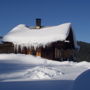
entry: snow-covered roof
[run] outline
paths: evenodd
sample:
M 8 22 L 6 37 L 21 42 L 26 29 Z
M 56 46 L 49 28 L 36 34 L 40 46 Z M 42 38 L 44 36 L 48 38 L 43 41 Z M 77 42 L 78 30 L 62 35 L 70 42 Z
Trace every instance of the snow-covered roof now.
M 71 25 L 71 23 L 64 23 L 66 24 L 56 25 L 58 26 L 46 27 L 38 29 L 33 29 L 29 27 L 25 26 L 27 25 L 21 24 L 19 25 L 14 28 L 7 34 L 3 37 L 3 41 L 7 42 L 11 42 L 18 45 L 29 46 L 33 46 L 37 47 L 41 45 L 43 45 L 43 46 L 48 44 L 52 42 L 59 41 L 65 41 L 69 33 Z

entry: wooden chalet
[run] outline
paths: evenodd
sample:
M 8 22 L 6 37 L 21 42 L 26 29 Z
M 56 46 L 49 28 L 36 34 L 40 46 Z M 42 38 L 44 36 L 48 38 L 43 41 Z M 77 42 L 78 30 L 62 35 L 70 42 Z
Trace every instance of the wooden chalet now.
M 78 49 L 77 41 L 76 41 L 74 33 L 70 23 L 64 24 L 58 26 L 48 27 L 42 27 L 41 24 L 41 19 L 36 19 L 36 27 L 32 28 L 34 27 L 28 27 L 21 25 L 18 26 L 11 30 L 8 34 L 3 37 L 3 40 L 2 38 L 3 43 L 0 47 L 1 52 L 3 51 L 3 53 L 13 53 L 30 54 L 36 56 L 38 56 L 49 59 L 53 60 L 57 60 L 61 61 L 66 60 L 75 60 L 75 59 Z M 3 50 L 1 50 L 2 47 Z M 60 28 L 60 33 L 59 31 Z M 23 35 L 22 33 L 23 33 L 24 33 Z M 21 33 L 22 35 L 21 37 Z M 60 38 L 59 36 L 60 34 Z

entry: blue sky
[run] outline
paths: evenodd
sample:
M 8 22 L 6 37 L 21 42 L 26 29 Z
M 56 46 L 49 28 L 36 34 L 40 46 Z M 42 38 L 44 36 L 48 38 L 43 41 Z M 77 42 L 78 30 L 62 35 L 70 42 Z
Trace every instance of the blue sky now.
M 4 35 L 10 31 L 13 27 L 19 24 L 25 24 L 29 26 L 34 26 L 35 24 L 35 18 L 42 18 L 42 25 L 49 26 L 61 24 L 67 22 L 71 22 L 74 30 L 76 34 L 77 39 L 81 41 L 89 42 L 90 43 L 90 12 L 90 0 L 0 0 L 0 35 Z

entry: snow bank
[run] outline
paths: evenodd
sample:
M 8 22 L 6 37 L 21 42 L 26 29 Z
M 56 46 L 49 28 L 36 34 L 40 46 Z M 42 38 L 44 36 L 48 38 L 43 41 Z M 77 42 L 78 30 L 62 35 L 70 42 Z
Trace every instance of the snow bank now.
M 81 62 L 76 64 L 76 66 L 83 66 L 88 68 L 89 70 L 90 68 L 90 63 L 85 61 L 83 61 Z
M 74 85 L 73 90 L 90 90 L 89 83 L 90 85 L 90 70 L 88 70 L 90 67 L 90 63 L 88 62 L 81 62 L 79 63 L 75 62 L 71 62 L 67 61 L 63 62 L 53 61 L 45 59 L 39 57 L 35 57 L 30 55 L 14 54 L 0 54 L 0 90 L 18 90 L 22 89 L 20 90 L 72 90 L 72 88 L 74 80 L 75 80 L 75 84 Z M 85 73 L 81 74 L 83 71 Z M 86 71 L 87 69 L 88 71 Z
M 71 25 L 71 23 L 66 23 L 64 24 L 56 26 L 48 27 L 47 27 L 39 29 L 32 29 L 28 27 L 23 24 L 21 24 L 12 29 L 8 34 L 3 37 L 3 41 L 8 42 L 13 42 L 15 46 L 16 45 L 21 45 L 22 47 L 24 46 L 28 47 L 32 46 L 37 47 L 41 45 L 44 46 L 52 42 L 59 41 L 64 41 L 67 37 L 68 36 Z
M 52 68 L 50 67 L 36 66 L 38 67 L 35 67 L 31 69 L 23 70 L 19 72 L 12 73 L 6 74 L 1 74 L 0 77 L 0 81 L 2 78 L 2 81 L 6 82 L 6 81 L 10 82 L 11 81 L 26 81 L 39 80 L 58 80 L 62 77 L 60 76 L 63 76 L 64 73 L 63 73 L 59 70 L 53 67 Z
M 57 62 L 59 61 L 54 61 L 39 57 L 39 56 L 28 55 L 22 54 L 0 54 L 0 61 L 1 61 L 5 62 L 3 61 L 10 63 L 18 63 L 31 64 L 37 64 L 37 65 L 41 64 L 45 63 L 43 64 L 54 65 L 59 65 L 64 66 L 62 65 L 73 66 L 78 67 L 83 66 L 89 69 L 90 69 L 90 63 L 85 61 L 80 62 L 80 63 L 69 61 L 63 61 L 59 62 L 61 61 Z
M 45 63 L 44 64 L 58 65 L 70 65 L 71 63 L 71 66 L 73 62 L 69 62 L 69 61 L 62 62 L 54 61 L 46 59 L 43 58 L 30 55 L 20 54 L 0 54 L 0 61 L 4 61 L 10 63 L 18 63 L 31 64 L 37 64 L 37 65 Z
M 74 85 L 73 90 L 90 90 L 90 69 L 84 72 L 79 76 L 77 78 L 75 81 Z
M 3 81 L 23 81 L 40 80 L 75 80 L 77 77 L 78 76 L 83 72 L 89 68 L 90 68 L 90 63 L 86 62 L 80 62 L 80 63 L 65 61 L 66 62 L 51 61 L 53 60 L 44 59 L 42 58 L 29 55 L 19 54 L 0 54 L 0 80 Z M 1 72 L 4 70 L 5 70 L 7 71 L 3 71 L 6 73 Z M 10 71 L 11 70 L 13 71 Z
M 44 63 L 46 59 L 43 59 L 42 61 L 41 57 L 36 57 L 31 55 L 19 54 L 0 54 L 0 61 L 1 61 L 9 63 L 16 63 L 21 64 L 19 63 L 26 64 L 36 64 L 34 65 L 39 64 L 40 64 Z

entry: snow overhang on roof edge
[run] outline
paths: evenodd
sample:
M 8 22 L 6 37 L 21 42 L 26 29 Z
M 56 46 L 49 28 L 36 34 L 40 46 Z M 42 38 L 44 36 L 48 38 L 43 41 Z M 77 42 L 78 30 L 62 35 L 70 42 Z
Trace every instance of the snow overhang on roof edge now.
M 31 29 L 25 25 L 23 24 L 21 24 L 12 29 L 12 30 L 3 37 L 3 41 L 6 42 L 11 42 L 16 45 L 26 46 L 30 47 L 29 46 L 39 47 L 40 46 L 44 46 L 53 42 L 58 41 L 65 41 L 69 33 L 70 27 L 71 27 L 71 23 L 64 23 L 66 24 L 56 25 L 58 26 L 47 27 L 39 29 Z M 76 41 L 75 39 L 75 43 L 77 43 Z

